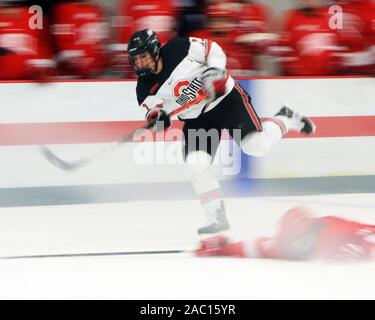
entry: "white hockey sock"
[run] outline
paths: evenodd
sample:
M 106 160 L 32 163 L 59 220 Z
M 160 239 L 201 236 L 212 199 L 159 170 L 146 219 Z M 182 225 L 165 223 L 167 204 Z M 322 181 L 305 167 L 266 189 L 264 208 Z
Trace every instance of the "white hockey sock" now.
M 221 207 L 222 196 L 220 188 L 215 190 L 212 190 L 205 193 L 199 195 L 199 198 L 202 205 L 205 211 L 208 222 L 209 223 L 213 223 L 217 221 L 217 214 Z
M 222 197 L 220 189 L 219 181 L 215 176 L 211 164 L 211 156 L 204 152 L 200 151 L 188 155 L 186 162 L 188 166 L 190 175 L 191 181 L 196 193 L 198 196 L 206 214 L 208 222 L 213 222 L 217 215 L 218 210 L 220 210 Z
M 261 157 L 265 155 L 282 137 L 284 133 L 287 130 L 286 127 L 282 121 L 278 119 L 274 119 L 267 121 L 262 124 L 263 130 L 259 132 L 254 132 L 247 135 L 241 142 L 241 147 L 244 152 L 249 155 L 257 157 Z
M 281 134 L 285 135 L 289 130 L 297 131 L 299 132 L 303 126 L 303 124 L 299 119 L 299 118 L 294 117 L 290 118 L 282 115 L 277 115 L 270 119 L 269 121 L 273 122 L 279 126 L 283 133 Z M 299 114 L 294 111 L 295 115 Z
M 272 146 L 276 144 L 283 136 L 288 130 L 287 126 L 285 124 L 281 119 L 276 118 L 268 121 L 266 121 L 262 123 L 263 131 L 266 132 L 266 133 L 270 140 Z

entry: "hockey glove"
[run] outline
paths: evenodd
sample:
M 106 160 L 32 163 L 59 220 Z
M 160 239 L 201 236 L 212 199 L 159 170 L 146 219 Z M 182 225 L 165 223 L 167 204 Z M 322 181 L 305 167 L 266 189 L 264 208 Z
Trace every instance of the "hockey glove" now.
M 196 256 L 201 256 L 199 257 L 208 256 L 221 256 L 225 255 L 225 253 L 223 249 L 228 242 L 229 242 L 227 238 L 221 235 L 218 235 L 201 241 L 200 246 L 195 252 Z
M 171 121 L 169 115 L 160 107 L 154 107 L 147 112 L 146 116 L 146 120 L 150 128 L 155 131 L 162 131 L 166 129 L 171 125 Z
M 215 68 L 210 68 L 203 72 L 201 77 L 202 85 L 203 90 L 209 95 L 209 100 L 213 101 L 218 98 L 225 94 L 225 86 L 227 78 L 227 72 L 224 70 L 219 69 Z

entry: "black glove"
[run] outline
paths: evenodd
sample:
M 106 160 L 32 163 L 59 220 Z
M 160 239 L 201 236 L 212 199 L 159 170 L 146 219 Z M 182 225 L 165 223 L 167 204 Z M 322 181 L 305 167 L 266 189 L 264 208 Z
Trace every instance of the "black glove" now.
M 171 121 L 169 115 L 167 114 L 165 110 L 159 107 L 154 107 L 147 112 L 146 116 L 146 120 L 150 128 L 155 131 L 161 131 L 166 129 L 171 126 Z
M 0 56 L 4 56 L 9 55 L 13 53 L 12 51 L 6 48 L 0 47 Z

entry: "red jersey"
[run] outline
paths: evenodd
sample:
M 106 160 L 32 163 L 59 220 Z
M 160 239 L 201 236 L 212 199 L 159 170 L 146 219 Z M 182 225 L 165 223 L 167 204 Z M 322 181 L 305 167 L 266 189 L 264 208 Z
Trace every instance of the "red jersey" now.
M 233 76 L 242 76 L 251 75 L 257 68 L 256 63 L 253 57 L 253 54 L 250 48 L 246 44 L 238 43 L 236 42 L 237 34 L 236 32 L 227 33 L 227 37 L 223 37 L 219 38 L 214 36 L 209 38 L 216 42 L 220 45 L 227 56 L 227 68 Z
M 46 67 L 53 68 L 55 63 L 52 59 L 52 54 L 48 35 L 45 31 L 45 21 L 42 29 L 32 28 L 29 24 L 30 20 L 33 15 L 29 13 L 29 7 L 16 7 L 0 8 L 0 47 L 8 49 L 8 54 L 0 56 L 0 80 L 24 80 L 34 78 L 36 69 Z
M 119 17 L 116 17 L 114 26 L 115 26 L 117 33 L 117 44 L 127 46 L 128 41 L 133 33 L 140 30 L 148 28 L 156 32 L 157 33 L 162 45 L 166 43 L 174 37 L 175 35 L 177 20 L 177 11 L 173 0 L 122 0 Z
M 346 261 L 349 260 L 364 260 L 372 257 L 374 248 L 374 243 L 369 242 L 366 237 L 375 232 L 375 226 L 355 222 L 332 216 L 325 216 L 327 217 L 312 218 L 301 229 L 293 225 L 293 231 L 290 227 L 286 227 L 287 231 L 284 232 L 282 225 L 279 232 L 275 237 L 265 237 L 257 239 L 257 250 L 261 257 L 266 258 L 270 258 L 294 260 L 320 259 Z
M 337 1 L 343 11 L 343 28 L 337 30 L 340 38 L 341 44 L 347 47 L 348 54 L 345 55 L 343 61 L 343 68 L 354 73 L 370 73 L 375 70 L 374 68 L 375 64 L 375 4 L 370 0 L 351 0 L 349 1 Z
M 269 10 L 266 5 L 259 3 L 248 2 L 246 3 L 241 3 L 240 12 L 238 12 L 237 16 L 239 20 L 239 26 L 235 41 L 238 45 L 243 47 L 243 54 L 247 54 L 248 59 L 252 69 L 257 70 L 260 68 L 257 64 L 254 55 L 264 53 L 274 37 L 276 35 L 271 33 L 268 20 Z
M 53 21 L 52 30 L 57 50 L 59 62 L 64 66 L 67 61 L 67 63 L 74 62 L 76 66 L 62 71 L 85 77 L 91 76 L 95 76 L 103 72 L 108 63 L 107 51 L 106 49 L 109 39 L 109 27 L 104 15 L 100 7 L 93 3 L 65 3 L 55 5 L 52 12 Z
M 263 4 L 259 3 L 254 3 L 248 2 L 250 3 L 242 3 L 240 8 L 240 12 L 238 13 L 239 25 L 239 31 L 241 34 L 254 33 L 264 33 L 269 32 L 268 18 L 269 12 L 268 14 L 269 9 Z
M 298 10 L 291 11 L 287 14 L 283 36 L 280 43 L 284 50 L 280 61 L 284 74 L 289 75 L 332 75 L 337 74 L 337 66 L 340 62 L 336 54 L 342 52 L 345 48 L 339 46 L 339 39 L 336 30 L 329 27 L 331 17 L 328 13 L 328 8 L 318 8 L 320 9 Z
M 252 3 L 239 3 L 228 1 L 230 2 L 213 2 L 206 7 L 207 21 L 207 33 L 206 37 L 215 41 L 222 47 L 227 56 L 227 67 L 233 75 L 239 76 L 252 74 L 258 69 L 253 55 L 258 52 L 257 43 L 254 39 L 250 40 L 248 36 L 256 34 L 263 33 L 267 30 L 266 21 L 265 6 Z

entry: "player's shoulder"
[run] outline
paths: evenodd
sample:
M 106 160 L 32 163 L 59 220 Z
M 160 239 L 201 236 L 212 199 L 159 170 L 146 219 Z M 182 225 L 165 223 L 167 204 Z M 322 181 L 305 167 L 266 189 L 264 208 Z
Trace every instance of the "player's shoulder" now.
M 161 56 L 163 60 L 164 70 L 165 68 L 165 73 L 171 73 L 181 61 L 182 61 L 188 56 L 190 48 L 190 43 L 189 38 L 181 37 L 174 37 L 167 43 L 161 48 Z
M 166 43 L 162 48 L 162 52 L 171 52 L 184 51 L 188 52 L 190 45 L 190 41 L 188 37 L 182 37 L 176 36 Z

